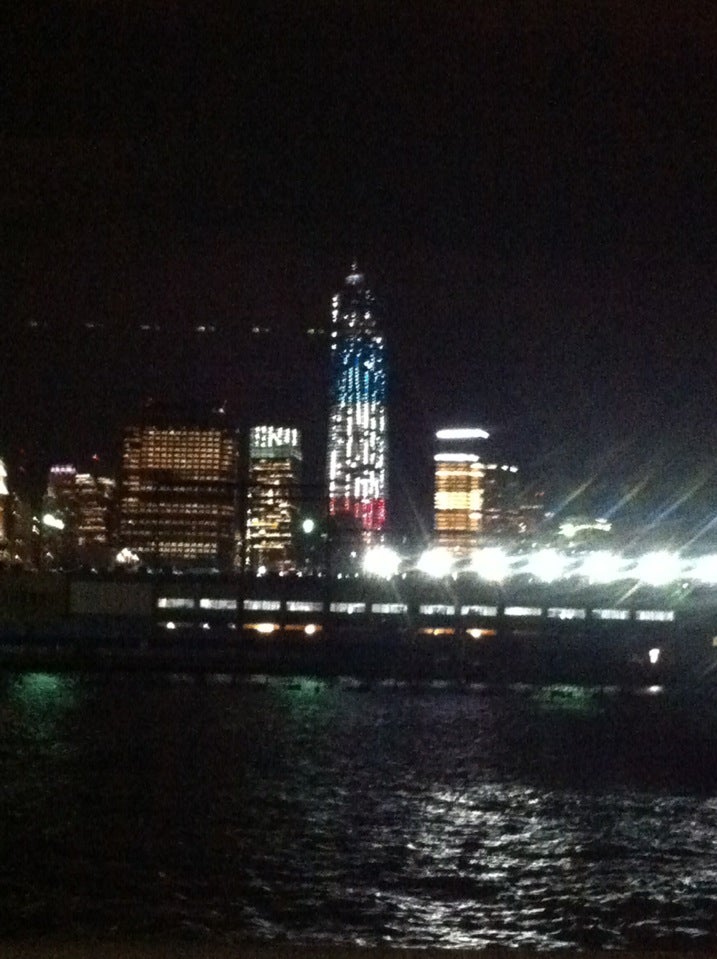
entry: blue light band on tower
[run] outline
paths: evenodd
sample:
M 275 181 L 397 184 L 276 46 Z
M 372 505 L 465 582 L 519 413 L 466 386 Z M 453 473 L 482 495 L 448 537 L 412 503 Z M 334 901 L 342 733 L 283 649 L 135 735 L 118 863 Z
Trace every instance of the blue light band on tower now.
M 327 463 L 329 509 L 331 516 L 352 518 L 368 534 L 383 531 L 386 521 L 387 483 L 386 400 L 386 369 L 385 344 L 373 295 L 366 286 L 365 277 L 354 264 L 341 291 L 333 297 L 331 339 L 331 391 Z

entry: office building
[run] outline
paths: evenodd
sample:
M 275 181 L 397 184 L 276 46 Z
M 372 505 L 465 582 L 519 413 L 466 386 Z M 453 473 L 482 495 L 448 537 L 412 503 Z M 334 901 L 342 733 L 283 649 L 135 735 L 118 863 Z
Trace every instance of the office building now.
M 119 546 L 128 549 L 148 565 L 197 568 L 231 569 L 234 557 L 236 481 L 237 477 L 237 438 L 219 416 L 190 426 L 185 418 L 150 409 L 143 424 L 131 426 L 125 432 L 122 455 L 119 522 Z
M 434 532 L 436 544 L 459 551 L 468 550 L 476 545 L 478 535 L 483 531 L 484 487 L 485 466 L 479 453 L 480 443 L 488 437 L 488 432 L 478 428 L 441 429 L 436 433 L 437 451 L 434 455 Z
M 505 536 L 518 536 L 534 531 L 537 524 L 537 513 L 536 509 L 523 503 L 521 487 L 518 474 L 518 467 L 512 464 L 491 462 L 485 465 L 482 519 L 482 528 L 485 535 Z
M 7 512 L 8 560 L 13 567 L 37 570 L 41 565 L 41 550 L 40 523 L 34 512 L 29 499 L 13 491 L 6 502 Z
M 76 546 L 77 507 L 75 481 L 77 469 L 71 465 L 53 465 L 49 470 L 46 490 L 43 498 L 39 523 L 39 533 L 41 541 L 41 566 L 47 569 L 61 569 L 72 568 L 78 564 Z
M 331 386 L 327 458 L 328 510 L 338 526 L 361 532 L 367 540 L 383 530 L 386 522 L 387 484 L 386 361 L 384 336 L 376 300 L 367 286 L 365 277 L 354 264 L 341 291 L 334 296 L 332 303 L 331 344 Z
M 73 465 L 56 465 L 50 469 L 39 522 L 39 532 L 42 542 L 42 566 L 53 569 L 88 565 L 98 567 L 109 566 L 115 487 L 115 480 L 90 473 L 78 473 Z
M 76 532 L 78 552 L 82 562 L 91 562 L 93 556 L 100 557 L 112 541 L 116 485 L 114 479 L 95 475 L 91 473 L 78 473 L 75 477 L 76 513 Z
M 299 430 L 280 426 L 263 425 L 251 428 L 249 442 L 249 466 L 245 554 L 244 567 L 255 572 L 284 572 L 295 568 L 296 557 L 294 547 L 298 507 L 301 457 Z
M 439 430 L 436 435 L 437 451 L 434 456 L 434 536 L 438 544 L 459 551 L 471 550 L 481 538 L 524 535 L 534 531 L 541 515 L 540 509 L 533 503 L 525 503 L 519 479 L 517 466 L 495 460 L 493 454 L 486 456 L 483 442 L 489 438 L 487 431 L 477 428 L 451 428 Z

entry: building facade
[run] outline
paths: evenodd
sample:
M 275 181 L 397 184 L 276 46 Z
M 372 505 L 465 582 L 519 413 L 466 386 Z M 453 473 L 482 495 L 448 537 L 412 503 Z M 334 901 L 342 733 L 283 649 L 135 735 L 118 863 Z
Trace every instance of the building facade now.
M 287 427 L 263 425 L 251 428 L 249 440 L 249 471 L 247 495 L 246 538 L 244 549 L 244 567 L 252 571 L 283 572 L 296 568 L 295 542 L 297 517 L 299 506 L 301 451 L 299 430 Z
M 530 522 L 530 508 L 523 506 L 522 493 L 517 466 L 504 463 L 488 463 L 485 468 L 483 514 L 483 530 L 487 535 L 504 536 L 518 536 L 530 532 L 534 527 Z
M 327 459 L 328 506 L 330 516 L 340 525 L 353 526 L 368 538 L 384 529 L 386 522 L 387 496 L 387 436 L 386 395 L 387 381 L 385 344 L 377 303 L 367 286 L 365 277 L 354 264 L 341 291 L 333 297 L 331 333 L 331 385 Z
M 96 476 L 91 473 L 77 473 L 75 479 L 77 510 L 77 526 L 76 530 L 78 551 L 83 562 L 90 560 L 93 555 L 99 556 L 112 544 L 116 487 L 115 480 L 109 477 Z
M 115 497 L 115 483 L 113 479 L 88 473 L 78 473 L 73 465 L 57 465 L 50 468 L 40 519 L 39 532 L 42 543 L 42 565 L 46 568 L 71 568 L 78 566 L 106 567 L 110 565 Z
M 488 437 L 488 432 L 478 428 L 441 429 L 436 433 L 437 451 L 434 455 L 434 537 L 438 545 L 459 551 L 473 548 L 483 527 L 485 465 L 479 453 L 480 443 Z
M 235 529 L 237 473 L 237 446 L 235 433 L 223 424 L 186 425 L 175 421 L 172 426 L 162 419 L 157 422 L 128 427 L 124 436 L 122 457 L 119 520 L 119 545 L 135 554 L 148 565 L 166 565 L 227 570 L 233 567 Z

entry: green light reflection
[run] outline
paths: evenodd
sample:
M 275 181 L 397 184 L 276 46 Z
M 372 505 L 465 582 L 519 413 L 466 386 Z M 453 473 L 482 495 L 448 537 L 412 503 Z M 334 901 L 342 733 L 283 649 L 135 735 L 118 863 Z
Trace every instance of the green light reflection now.
M 10 702 L 14 704 L 18 717 L 35 738 L 45 738 L 53 735 L 58 723 L 76 703 L 76 679 L 65 675 L 40 672 L 20 674 L 10 688 Z
M 585 714 L 591 714 L 597 712 L 601 707 L 602 703 L 599 689 L 574 685 L 553 685 L 539 688 L 531 699 L 542 709 L 571 712 Z

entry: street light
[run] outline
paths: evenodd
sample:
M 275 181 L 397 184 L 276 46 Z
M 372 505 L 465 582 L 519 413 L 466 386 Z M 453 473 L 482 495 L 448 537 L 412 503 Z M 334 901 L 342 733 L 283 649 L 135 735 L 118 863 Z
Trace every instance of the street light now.
M 417 569 L 431 577 L 437 579 L 450 575 L 453 568 L 453 558 L 449 550 L 443 547 L 435 547 L 427 550 L 420 557 L 417 564 Z
M 395 575 L 398 571 L 401 560 L 399 554 L 390 548 L 385 546 L 377 546 L 366 551 L 363 562 L 364 573 L 389 579 Z
M 475 552 L 472 557 L 470 569 L 482 579 L 493 582 L 500 582 L 510 575 L 511 567 L 510 557 L 500 547 L 486 547 Z

